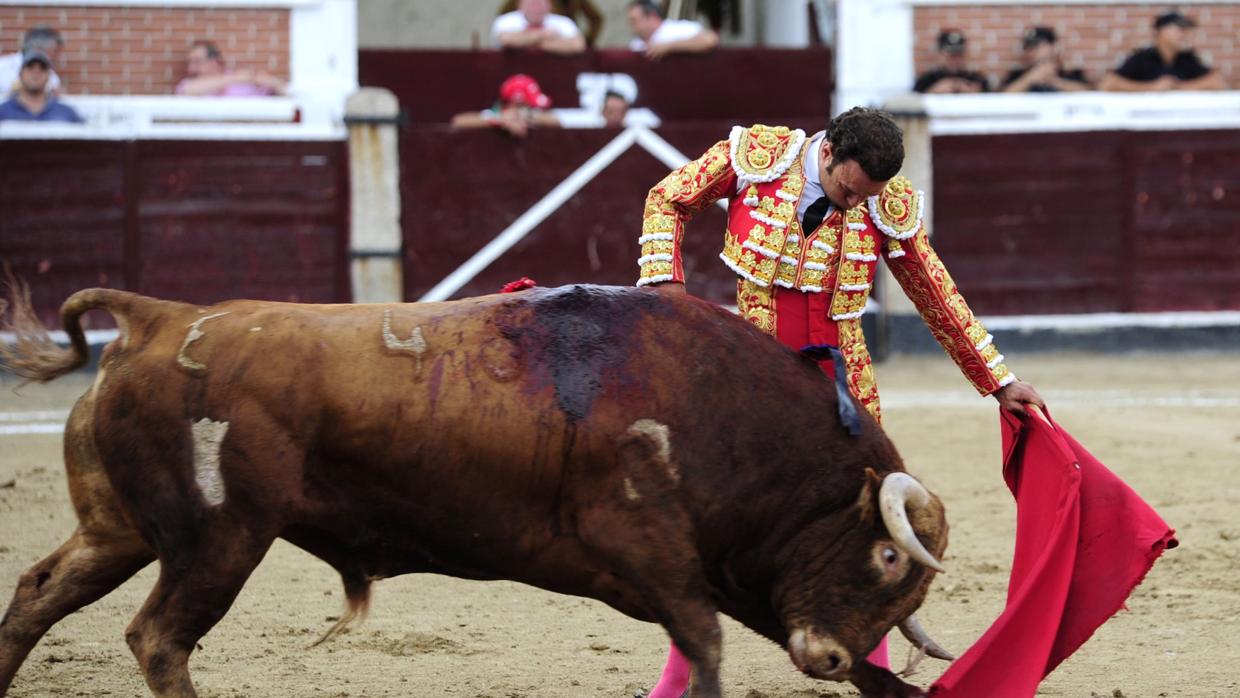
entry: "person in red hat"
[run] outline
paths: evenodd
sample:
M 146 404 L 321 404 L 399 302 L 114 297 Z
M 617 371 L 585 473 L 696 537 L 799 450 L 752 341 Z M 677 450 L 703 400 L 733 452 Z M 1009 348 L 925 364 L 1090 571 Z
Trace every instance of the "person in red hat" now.
M 498 102 L 491 107 L 480 112 L 465 112 L 455 115 L 451 121 L 453 129 L 500 128 L 519 138 L 524 138 L 531 127 L 560 127 L 558 119 L 547 110 L 551 105 L 551 101 L 533 78 L 525 74 L 516 74 L 505 80 L 500 86 Z

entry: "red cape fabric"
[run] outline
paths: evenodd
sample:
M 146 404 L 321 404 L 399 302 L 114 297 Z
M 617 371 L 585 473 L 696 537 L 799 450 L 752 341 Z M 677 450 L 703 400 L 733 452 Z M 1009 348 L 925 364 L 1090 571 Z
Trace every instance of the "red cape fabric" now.
M 1173 531 L 1150 506 L 1052 420 L 1050 424 L 1033 415 L 1021 418 L 1002 410 L 1004 478 L 1017 503 L 1016 543 L 1005 610 L 980 639 L 963 654 L 930 689 L 934 698 L 1026 698 L 1034 696 L 1039 682 L 1078 648 L 1119 609 L 1164 550 L 1177 546 Z

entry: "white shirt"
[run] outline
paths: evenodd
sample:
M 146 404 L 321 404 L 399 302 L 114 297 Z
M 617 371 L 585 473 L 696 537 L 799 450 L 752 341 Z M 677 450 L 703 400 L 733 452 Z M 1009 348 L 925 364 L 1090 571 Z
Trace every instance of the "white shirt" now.
M 692 38 L 702 33 L 705 29 L 700 23 L 689 20 L 665 19 L 650 37 L 649 44 L 655 45 L 679 41 Z M 647 48 L 648 43 L 640 38 L 635 37 L 631 41 L 629 46 L 632 51 L 643 51 Z
M 526 31 L 530 27 L 530 23 L 521 11 L 514 11 L 498 16 L 494 21 L 491 28 L 491 40 L 493 45 L 497 47 L 501 45 L 499 35 L 503 34 Z M 552 31 L 561 38 L 572 38 L 580 35 L 580 30 L 576 23 L 568 17 L 554 14 L 548 14 L 543 21 L 543 27 Z
M 815 201 L 826 195 L 820 179 L 819 153 L 824 135 L 822 131 L 813 136 L 806 146 L 807 150 L 803 163 L 803 173 L 805 180 L 801 197 L 797 205 L 796 215 L 798 221 L 803 220 L 805 212 Z M 823 220 L 830 216 L 835 209 L 835 205 L 831 202 Z M 806 231 L 807 235 L 813 231 Z
M 8 95 L 17 89 L 22 63 L 22 52 L 16 52 L 0 56 L 0 101 L 6 100 Z M 57 73 L 52 69 L 47 85 L 48 92 L 59 92 L 61 81 Z

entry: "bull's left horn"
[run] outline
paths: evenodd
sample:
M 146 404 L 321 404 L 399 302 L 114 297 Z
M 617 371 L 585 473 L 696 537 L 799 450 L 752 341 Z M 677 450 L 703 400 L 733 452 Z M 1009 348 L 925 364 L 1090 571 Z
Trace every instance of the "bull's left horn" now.
M 901 632 L 908 641 L 916 647 L 925 651 L 928 656 L 947 661 L 954 661 L 955 657 L 948 651 L 943 648 L 929 636 L 915 615 L 910 615 L 898 625 Z
M 884 477 L 879 494 L 881 516 L 893 542 L 913 559 L 939 572 L 947 572 L 940 562 L 922 545 L 910 523 L 906 511 L 906 506 L 916 510 L 930 504 L 930 495 L 923 485 L 906 473 L 894 472 Z

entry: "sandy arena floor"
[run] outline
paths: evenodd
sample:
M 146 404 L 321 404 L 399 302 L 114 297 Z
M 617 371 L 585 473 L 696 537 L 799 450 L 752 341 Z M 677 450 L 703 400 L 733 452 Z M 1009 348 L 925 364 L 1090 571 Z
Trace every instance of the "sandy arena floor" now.
M 666 645 L 661 628 L 628 619 L 597 602 L 552 594 L 512 583 L 478 583 L 422 574 L 377 583 L 371 619 L 334 641 L 310 650 L 309 646 L 342 610 L 339 580 L 327 565 L 279 541 L 222 622 L 206 637 L 190 663 L 202 696 L 363 696 L 523 698 L 527 697 L 628 696 L 656 678 Z M 1181 547 L 1165 555 L 1122 612 L 1042 685 L 1039 696 L 1240 697 L 1240 519 L 1240 354 L 1225 355 L 1024 357 L 1012 367 L 1044 392 L 1058 421 L 1155 506 L 1179 532 Z M 947 575 L 938 577 L 920 617 L 942 644 L 958 652 L 968 647 L 1002 608 L 1014 527 L 1014 507 L 1000 476 L 998 419 L 993 401 L 976 397 L 944 357 L 897 358 L 879 367 L 888 427 L 910 468 L 945 500 L 952 528 Z M 66 492 L 56 425 L 91 378 L 76 374 L 48 386 L 29 386 L 14 395 L 12 379 L 0 380 L 0 603 L 7 604 L 19 573 L 55 548 L 75 527 Z M 123 639 L 123 630 L 152 586 L 156 570 L 152 565 L 106 598 L 59 623 L 33 652 L 10 689 L 10 696 L 146 696 L 145 685 Z M 725 625 L 724 681 L 727 695 L 748 698 L 801 698 L 856 695 L 845 686 L 811 681 L 797 674 L 783 650 L 729 621 Z M 929 659 L 916 680 L 927 684 L 944 666 Z M 897 634 L 892 646 L 899 664 L 907 645 Z

